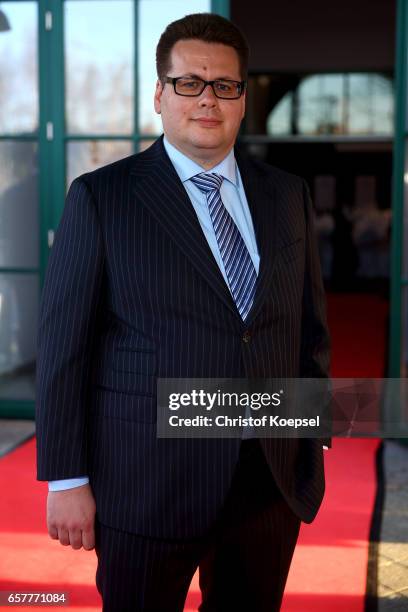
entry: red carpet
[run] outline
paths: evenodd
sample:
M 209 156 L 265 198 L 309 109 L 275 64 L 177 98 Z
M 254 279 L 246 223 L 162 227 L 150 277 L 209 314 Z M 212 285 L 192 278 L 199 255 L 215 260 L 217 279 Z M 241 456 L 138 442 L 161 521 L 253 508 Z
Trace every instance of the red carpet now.
M 363 612 L 368 554 L 368 541 L 372 511 L 376 492 L 375 454 L 378 444 L 377 440 L 343 439 L 335 439 L 332 450 L 325 454 L 326 480 L 326 493 L 322 507 L 315 521 L 310 525 L 303 524 L 287 584 L 282 611 L 287 612 L 328 612 Z
M 375 456 L 379 441 L 367 439 L 334 439 L 332 450 L 325 451 L 326 493 L 322 506 L 316 519 L 311 525 L 302 525 L 285 592 L 283 612 L 321 612 L 329 610 L 333 612 L 363 612 L 368 552 L 368 539 L 376 489 Z M 333 349 L 332 360 L 332 377 L 380 377 L 384 376 L 388 303 L 379 297 L 367 294 L 355 295 L 333 294 L 328 296 L 328 317 Z
M 48 537 L 45 522 L 45 504 L 47 485 L 35 481 L 35 441 L 31 440 L 10 454 L 0 460 L 0 489 L 3 493 L 0 503 L 0 590 L 10 590 L 30 592 L 47 591 L 69 591 L 71 604 L 77 611 L 100 610 L 100 599 L 94 585 L 95 565 L 94 553 L 73 550 L 63 547 Z M 17 607 L 17 610 L 60 610 L 64 608 L 54 606 Z
M 293 612 L 363 612 L 368 550 L 368 537 L 375 493 L 375 452 L 378 442 L 374 440 L 353 440 L 335 439 L 333 449 L 325 454 L 327 481 L 326 495 L 317 519 L 310 525 L 303 525 L 289 576 L 282 611 Z M 35 482 L 35 445 L 33 439 L 0 460 L 0 489 L 2 493 L 0 504 L 0 590 L 28 591 L 33 592 L 52 590 L 69 591 L 71 607 L 79 612 L 100 610 L 100 599 L 94 584 L 96 564 L 94 553 L 71 550 L 48 538 L 45 525 L 46 484 Z M 341 377 L 381 377 L 383 373 L 387 306 L 385 302 L 372 296 L 354 296 L 329 295 L 329 321 L 333 342 L 333 375 Z M 200 601 L 197 574 L 191 585 L 184 612 L 195 612 Z M 34 607 L 39 610 L 57 610 L 61 607 Z M 32 607 L 19 607 L 18 610 L 32 610 Z

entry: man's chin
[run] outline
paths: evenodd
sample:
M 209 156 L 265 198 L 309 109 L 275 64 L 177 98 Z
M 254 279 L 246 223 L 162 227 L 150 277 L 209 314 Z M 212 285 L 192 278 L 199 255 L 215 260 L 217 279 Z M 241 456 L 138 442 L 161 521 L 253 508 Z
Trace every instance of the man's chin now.
M 204 162 L 213 163 L 217 163 L 223 159 L 233 147 L 233 142 L 228 147 L 223 138 L 210 138 L 209 136 L 203 137 L 194 135 L 196 136 L 186 140 L 172 143 L 174 146 L 187 156 L 199 163 Z
M 215 134 L 206 134 L 203 136 L 201 136 L 192 140 L 192 144 L 196 149 L 209 150 L 220 150 L 226 147 L 226 146 L 222 138 L 216 137 L 215 138 Z

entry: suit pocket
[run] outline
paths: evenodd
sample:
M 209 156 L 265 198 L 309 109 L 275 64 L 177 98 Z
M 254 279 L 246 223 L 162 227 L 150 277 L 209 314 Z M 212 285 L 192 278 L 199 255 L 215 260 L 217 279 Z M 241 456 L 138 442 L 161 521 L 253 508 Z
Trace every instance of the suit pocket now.
M 129 394 L 111 389 L 96 387 L 93 392 L 93 398 L 91 412 L 93 416 L 123 421 L 149 423 L 155 424 L 157 411 L 156 404 L 156 398 L 154 397 L 135 394 Z
M 151 350 L 115 349 L 104 362 L 101 368 L 97 373 L 95 381 L 96 386 L 115 392 L 151 397 L 156 396 L 156 379 L 156 352 Z

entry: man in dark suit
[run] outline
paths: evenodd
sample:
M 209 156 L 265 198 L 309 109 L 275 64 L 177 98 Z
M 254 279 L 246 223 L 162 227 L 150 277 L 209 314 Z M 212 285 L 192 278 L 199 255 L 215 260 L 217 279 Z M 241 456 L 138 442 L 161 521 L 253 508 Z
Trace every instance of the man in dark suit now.
M 244 112 L 248 49 L 242 34 L 228 21 L 216 15 L 200 14 L 186 17 L 169 25 L 158 42 L 155 110 L 162 115 L 164 136 L 145 151 L 80 177 L 72 183 L 50 256 L 42 300 L 39 335 L 37 424 L 38 440 L 38 479 L 49 481 L 48 527 L 51 537 L 75 548 L 96 549 L 98 557 L 97 586 L 103 598 L 105 612 L 134 610 L 173 612 L 182 610 L 188 587 L 196 568 L 200 566 L 201 611 L 267 612 L 279 609 L 301 521 L 312 522 L 325 494 L 322 439 L 163 439 L 156 436 L 156 387 L 158 378 L 226 378 L 327 377 L 329 352 L 323 290 L 313 230 L 311 201 L 305 180 L 239 154 L 234 145 Z

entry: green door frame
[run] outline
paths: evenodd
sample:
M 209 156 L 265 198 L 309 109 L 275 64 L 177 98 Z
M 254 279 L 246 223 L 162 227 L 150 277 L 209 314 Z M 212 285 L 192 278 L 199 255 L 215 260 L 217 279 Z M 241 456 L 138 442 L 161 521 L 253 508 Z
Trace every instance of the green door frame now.
M 42 289 L 49 252 L 49 232 L 57 227 L 59 218 L 62 211 L 65 197 L 65 145 L 64 141 L 65 127 L 65 116 L 64 101 L 65 95 L 63 42 L 63 3 L 50 0 L 39 0 L 39 91 L 40 95 L 39 104 L 40 113 L 39 120 L 39 141 L 40 155 L 39 159 L 40 187 L 40 285 Z
M 33 273 L 38 275 L 40 289 L 42 290 L 49 253 L 49 245 L 62 213 L 65 199 L 66 185 L 66 142 L 77 140 L 127 140 L 133 142 L 133 150 L 137 151 L 141 141 L 157 137 L 157 135 L 141 135 L 139 131 L 139 113 L 136 94 L 134 109 L 134 133 L 126 136 L 81 134 L 77 136 L 66 135 L 65 125 L 64 33 L 64 0 L 35 0 L 38 5 L 38 68 L 39 120 L 38 135 L 0 135 L 0 140 L 21 140 L 38 142 L 39 159 L 39 267 L 27 269 L 13 268 L 0 268 L 0 273 Z M 0 417 L 19 418 L 34 418 L 34 401 L 4 399 L 0 401 Z M 211 0 L 211 11 L 229 17 L 229 0 Z M 135 92 L 138 79 L 138 63 L 137 44 L 135 44 L 134 67 Z M 136 39 L 138 31 L 138 0 L 134 0 L 134 29 Z M 22 2 L 26 0 L 1 0 L 4 6 L 9 2 Z
M 406 106 L 407 102 L 407 76 L 408 64 L 407 59 L 408 45 L 408 0 L 397 0 L 396 23 L 395 98 L 395 130 L 393 156 L 392 228 L 391 245 L 391 284 L 389 362 L 389 377 L 397 378 L 401 377 L 401 362 L 403 326 L 402 321 L 402 291 L 404 287 L 408 287 L 408 279 L 403 277 L 402 267 L 404 212 L 404 179 L 406 154 L 405 150 L 408 141 L 407 116 Z

